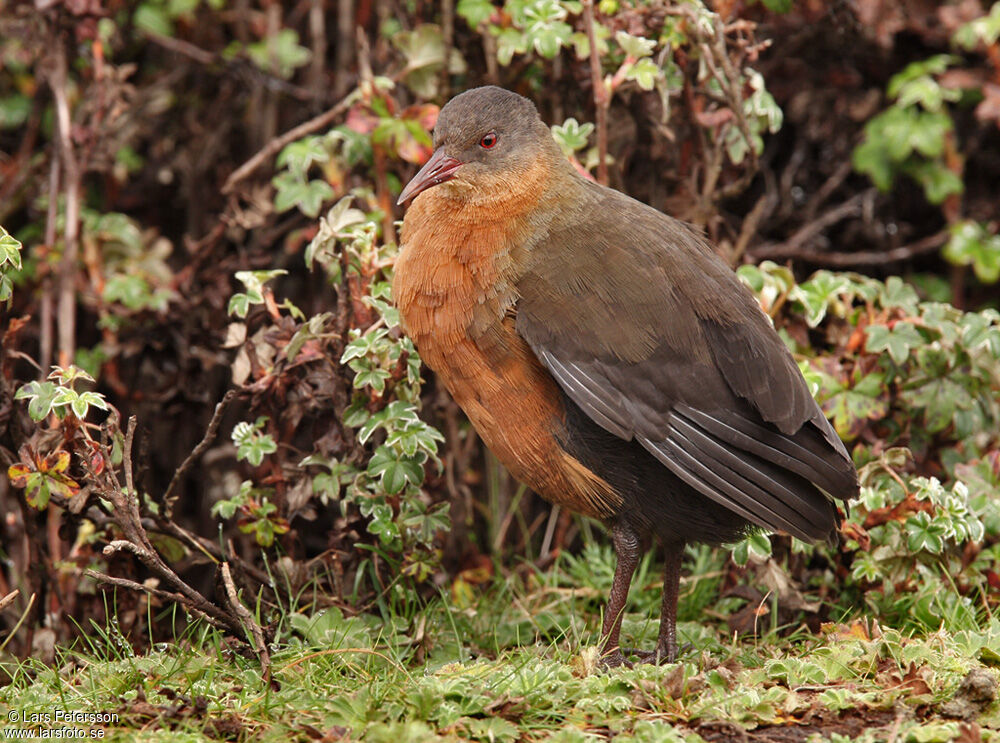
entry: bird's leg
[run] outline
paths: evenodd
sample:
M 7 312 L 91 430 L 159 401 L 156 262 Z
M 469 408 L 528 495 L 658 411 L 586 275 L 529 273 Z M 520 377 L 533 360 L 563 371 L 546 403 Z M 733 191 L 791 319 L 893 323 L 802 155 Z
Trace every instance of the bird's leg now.
M 615 573 L 604 617 L 601 638 L 601 663 L 609 668 L 626 663 L 619 645 L 619 637 L 624 610 L 631 582 L 640 557 L 640 536 L 626 523 L 620 522 L 611 526 L 611 535 L 617 559 Z
M 660 626 L 656 652 L 656 662 L 674 662 L 677 656 L 678 648 L 676 633 L 676 622 L 680 575 L 683 553 L 683 544 L 681 545 L 669 545 L 665 547 L 665 562 Z
M 675 662 L 678 652 L 678 646 L 676 636 L 676 621 L 680 574 L 683 555 L 683 544 L 679 545 L 664 545 L 665 561 L 660 625 L 657 645 L 654 651 L 646 651 L 627 649 L 625 652 L 636 657 L 641 662 L 657 664 Z

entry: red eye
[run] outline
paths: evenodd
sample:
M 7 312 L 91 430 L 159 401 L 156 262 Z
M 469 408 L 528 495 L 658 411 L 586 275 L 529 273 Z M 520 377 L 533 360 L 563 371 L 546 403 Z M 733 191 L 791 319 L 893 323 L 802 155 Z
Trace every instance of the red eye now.
M 498 138 L 495 132 L 490 132 L 485 134 L 480 141 L 480 146 L 486 149 L 492 148 L 498 142 Z

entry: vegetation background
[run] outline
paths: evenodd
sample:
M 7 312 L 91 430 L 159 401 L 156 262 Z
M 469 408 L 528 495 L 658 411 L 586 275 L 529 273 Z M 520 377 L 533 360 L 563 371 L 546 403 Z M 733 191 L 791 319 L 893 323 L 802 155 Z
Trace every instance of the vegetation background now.
M 43 731 L 54 708 L 86 713 L 62 727 L 126 739 L 561 740 L 975 741 L 1000 739 L 994 667 L 1000 663 L 1000 294 L 1000 217 L 1000 3 L 881 0 L 503 0 L 0 0 L 0 472 L 0 696 L 10 730 Z M 594 647 L 614 559 L 599 525 L 547 506 L 502 471 L 400 332 L 388 289 L 397 241 L 400 187 L 428 157 L 437 110 L 453 93 L 482 84 L 500 84 L 530 97 L 580 171 L 702 228 L 760 297 L 859 466 L 864 486 L 833 549 L 757 534 L 729 551 L 690 547 L 681 591 L 681 637 L 692 645 L 680 664 L 598 673 Z M 659 596 L 655 555 L 641 564 L 624 631 L 637 646 L 652 642 Z

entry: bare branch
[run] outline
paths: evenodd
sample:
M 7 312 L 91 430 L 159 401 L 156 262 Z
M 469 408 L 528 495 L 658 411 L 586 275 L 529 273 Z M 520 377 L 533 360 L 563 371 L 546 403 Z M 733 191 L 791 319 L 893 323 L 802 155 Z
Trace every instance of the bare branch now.
M 948 230 L 943 230 L 913 243 L 884 251 L 832 252 L 809 250 L 784 250 L 781 255 L 775 255 L 762 249 L 749 251 L 755 260 L 776 257 L 806 261 L 814 264 L 836 268 L 883 265 L 889 263 L 908 260 L 920 255 L 935 251 L 946 242 L 950 234 Z
M 270 682 L 271 672 L 270 659 L 262 629 L 250 612 L 239 599 L 232 577 L 228 562 L 223 562 L 221 566 L 221 576 L 229 604 L 242 623 L 248 640 L 258 656 L 265 681 Z
M 608 182 L 607 157 L 608 146 L 607 113 L 610 102 L 608 91 L 604 83 L 601 72 L 601 65 L 594 25 L 595 21 L 594 14 L 593 0 L 583 0 L 583 17 L 590 49 L 590 73 L 594 99 L 598 150 L 598 160 L 597 179 L 599 183 L 606 186 Z
M 335 120 L 345 112 L 354 101 L 356 94 L 352 92 L 343 98 L 331 108 L 315 117 L 272 139 L 252 157 L 244 163 L 228 177 L 222 189 L 223 194 L 228 194 L 232 192 L 237 184 L 246 178 L 287 145 L 332 124 Z
M 874 195 L 876 189 L 872 188 L 860 193 L 856 194 L 846 201 L 822 214 L 821 216 L 798 229 L 787 241 L 779 244 L 769 244 L 750 250 L 750 254 L 756 259 L 794 257 L 801 253 L 801 247 L 828 227 L 846 218 L 859 214 L 863 202 Z
M 229 390 L 217 405 L 204 435 L 202 439 L 185 459 L 175 472 L 163 496 L 163 501 L 168 516 L 172 510 L 173 502 L 176 498 L 174 491 L 183 477 L 191 467 L 204 453 L 215 439 L 224 414 L 237 394 L 237 390 Z

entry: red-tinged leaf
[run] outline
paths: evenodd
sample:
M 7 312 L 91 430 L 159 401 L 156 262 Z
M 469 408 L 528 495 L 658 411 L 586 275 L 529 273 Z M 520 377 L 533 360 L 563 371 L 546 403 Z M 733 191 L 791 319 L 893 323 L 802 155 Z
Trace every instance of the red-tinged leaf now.
M 988 84 L 983 86 L 982 91 L 984 95 L 984 99 L 978 104 L 975 110 L 975 117 L 982 121 L 996 121 L 1000 122 L 1000 86 L 993 84 Z
M 1000 477 L 1000 449 L 996 449 L 988 453 L 984 456 L 984 460 L 988 462 L 993 474 Z
M 62 474 L 46 475 L 47 486 L 52 493 L 59 494 L 67 498 L 71 498 L 80 492 L 81 486 L 74 479 Z
M 48 486 L 48 480 L 45 476 L 38 473 L 33 473 L 29 478 L 28 485 L 25 496 L 28 505 L 38 510 L 43 510 L 48 504 L 50 497 L 50 490 Z
M 984 83 L 984 75 L 982 70 L 974 70 L 968 69 L 955 68 L 947 70 L 937 78 L 939 84 L 943 87 L 949 89 L 961 89 L 980 88 Z
M 34 469 L 29 465 L 21 463 L 17 463 L 10 466 L 7 473 L 10 481 L 13 486 L 17 488 L 25 488 L 28 482 L 28 476 L 34 473 Z
M 991 590 L 996 591 L 1000 591 L 1000 574 L 994 571 L 989 570 L 985 572 L 987 580 L 989 586 Z
M 852 522 L 845 521 L 840 528 L 840 532 L 843 537 L 847 539 L 853 539 L 858 542 L 860 549 L 869 552 L 871 544 L 871 539 L 868 533 L 863 526 Z
M 351 108 L 347 115 L 345 123 L 348 128 L 356 132 L 363 134 L 371 134 L 379 123 L 379 118 L 373 115 L 360 103 Z
M 43 473 L 60 473 L 66 471 L 70 463 L 70 452 L 63 450 L 56 450 L 48 455 L 39 463 L 38 470 Z
M 430 132 L 435 126 L 440 109 L 437 105 L 431 104 L 424 104 L 410 106 L 402 112 L 401 118 L 405 119 L 416 120 L 425 131 Z
M 419 142 L 412 136 L 400 136 L 397 141 L 397 151 L 400 158 L 407 162 L 420 165 L 426 162 L 433 153 L 433 147 Z
M 105 459 L 97 442 L 87 440 L 86 444 L 89 450 L 88 461 L 90 467 L 94 473 L 99 475 L 104 471 L 105 465 Z

